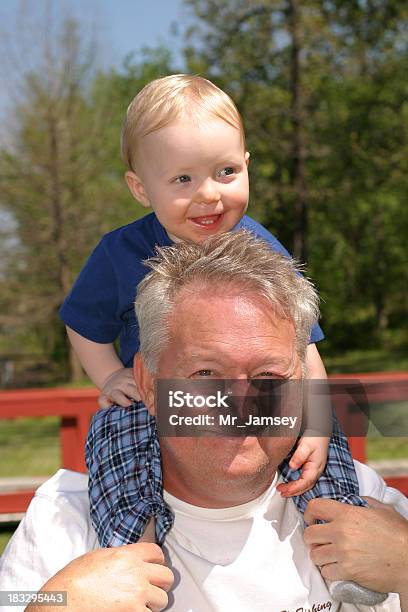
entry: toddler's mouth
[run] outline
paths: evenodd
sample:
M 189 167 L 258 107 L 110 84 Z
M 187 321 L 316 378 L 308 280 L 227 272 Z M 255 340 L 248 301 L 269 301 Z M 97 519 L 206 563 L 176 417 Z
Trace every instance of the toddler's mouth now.
M 222 212 L 221 214 L 216 214 L 197 217 L 191 218 L 191 221 L 195 224 L 201 227 L 206 227 L 210 228 L 214 227 L 214 225 L 218 224 L 221 219 L 223 216 Z

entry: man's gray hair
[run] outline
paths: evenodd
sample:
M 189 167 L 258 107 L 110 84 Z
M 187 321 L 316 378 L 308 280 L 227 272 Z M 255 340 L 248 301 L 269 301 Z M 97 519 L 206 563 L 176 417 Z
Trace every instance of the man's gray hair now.
M 228 295 L 228 289 L 239 289 L 240 293 L 260 296 L 269 303 L 278 316 L 293 321 L 296 333 L 297 349 L 300 359 L 304 362 L 312 327 L 319 317 L 318 297 L 313 285 L 309 280 L 300 274 L 299 268 L 294 261 L 272 250 L 269 244 L 244 230 L 213 237 L 201 244 L 189 243 L 178 243 L 168 247 L 156 247 L 157 255 L 143 262 L 152 270 L 139 284 L 135 305 L 140 333 L 140 351 L 147 368 L 152 373 L 156 372 L 157 359 L 169 340 L 170 317 L 177 302 L 178 294 L 183 288 L 207 288 L 209 299 L 214 291 Z

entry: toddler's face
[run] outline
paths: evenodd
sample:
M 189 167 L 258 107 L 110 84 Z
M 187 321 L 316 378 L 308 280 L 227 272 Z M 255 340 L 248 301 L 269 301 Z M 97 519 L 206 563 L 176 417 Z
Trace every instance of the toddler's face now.
M 177 241 L 189 240 L 199 242 L 210 236 L 231 230 L 239 221 L 247 209 L 249 194 L 247 164 L 250 155 L 244 151 L 239 130 L 220 119 L 212 118 L 205 119 L 201 124 L 187 118 L 182 119 L 144 137 L 140 150 L 141 168 L 138 176 L 131 172 L 127 172 L 126 179 L 133 194 L 144 206 L 151 206 L 172 240 Z

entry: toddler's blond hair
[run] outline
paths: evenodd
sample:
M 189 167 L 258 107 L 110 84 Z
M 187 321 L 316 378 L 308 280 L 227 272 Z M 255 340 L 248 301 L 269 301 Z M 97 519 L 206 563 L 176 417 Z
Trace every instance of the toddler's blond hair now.
M 140 142 L 143 137 L 168 125 L 180 117 L 186 116 L 198 122 L 208 115 L 218 117 L 240 131 L 243 146 L 245 150 L 245 137 L 242 119 L 233 101 L 225 92 L 208 80 L 199 76 L 176 74 L 157 79 L 149 83 L 140 91 L 129 105 L 123 127 L 121 138 L 121 146 L 122 158 L 131 171 L 137 169 Z

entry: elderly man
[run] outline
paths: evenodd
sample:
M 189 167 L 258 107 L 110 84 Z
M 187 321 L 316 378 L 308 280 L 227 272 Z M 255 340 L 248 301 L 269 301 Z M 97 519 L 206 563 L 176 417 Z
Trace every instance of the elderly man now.
M 89 522 L 85 476 L 62 471 L 42 486 L 4 556 L 1 588 L 39 589 L 50 577 L 43 591 L 68 591 L 68 610 L 160 610 L 167 606 L 178 612 L 237 612 L 355 610 L 359 607 L 333 601 L 321 573 L 310 559 L 310 552 L 328 579 L 357 579 L 368 587 L 398 592 L 403 603 L 407 597 L 407 521 L 389 508 L 351 508 L 330 500 L 317 500 L 309 505 L 307 519 L 321 518 L 330 522 L 309 527 L 304 538 L 303 520 L 292 501 L 281 497 L 276 488 L 281 479 L 277 468 L 296 441 L 290 433 L 284 437 L 161 437 L 165 499 L 175 514 L 175 523 L 165 542 L 166 567 L 160 549 L 153 544 L 136 544 L 114 549 L 95 550 L 98 542 Z M 153 269 L 139 289 L 136 305 L 141 337 L 141 354 L 135 357 L 135 375 L 144 402 L 154 414 L 156 379 L 301 379 L 309 331 L 317 315 L 317 299 L 310 282 L 296 274 L 293 264 L 244 232 L 221 236 L 204 245 L 179 244 L 160 251 L 159 257 L 148 263 Z M 364 466 L 356 465 L 362 493 L 392 504 L 408 516 L 408 502 L 397 492 L 386 488 L 381 478 Z M 376 610 L 400 610 L 398 595 L 392 595 Z M 368 540 L 374 529 L 379 537 L 375 547 Z M 381 567 L 371 555 L 378 553 L 383 561 Z

